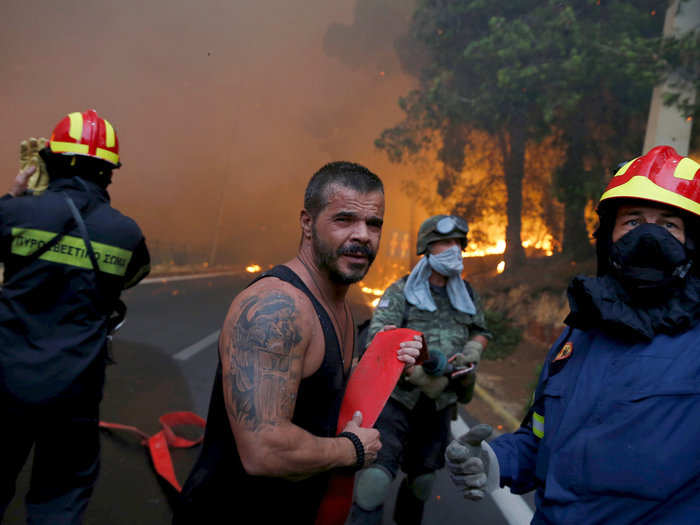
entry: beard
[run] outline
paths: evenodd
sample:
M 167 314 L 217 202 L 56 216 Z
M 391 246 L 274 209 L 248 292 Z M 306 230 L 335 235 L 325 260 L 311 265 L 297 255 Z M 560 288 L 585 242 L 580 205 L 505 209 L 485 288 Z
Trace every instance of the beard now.
M 347 285 L 353 284 L 359 281 L 365 276 L 376 256 L 376 252 L 369 246 L 357 243 L 349 243 L 341 246 L 335 250 L 328 244 L 319 237 L 314 226 L 312 230 L 312 243 L 319 269 L 327 271 L 330 279 L 334 284 Z M 339 258 L 344 255 L 361 255 L 367 257 L 367 263 L 350 263 L 348 270 L 342 270 L 339 265 Z

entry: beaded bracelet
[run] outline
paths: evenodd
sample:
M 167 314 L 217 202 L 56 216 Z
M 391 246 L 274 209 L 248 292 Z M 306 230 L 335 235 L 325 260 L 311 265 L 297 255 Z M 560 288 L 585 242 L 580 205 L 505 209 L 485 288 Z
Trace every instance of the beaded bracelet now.
M 355 433 L 344 431 L 339 434 L 338 437 L 344 437 L 349 439 L 353 444 L 355 448 L 356 454 L 356 461 L 355 468 L 359 470 L 364 466 L 365 458 L 365 452 L 364 447 L 360 439 Z

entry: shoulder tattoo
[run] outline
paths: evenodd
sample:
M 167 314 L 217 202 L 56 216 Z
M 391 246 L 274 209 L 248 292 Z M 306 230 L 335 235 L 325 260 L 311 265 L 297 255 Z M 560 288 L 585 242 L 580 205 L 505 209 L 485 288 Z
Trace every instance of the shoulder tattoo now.
M 295 302 L 288 294 L 277 291 L 257 296 L 251 296 L 242 302 L 238 316 L 226 325 L 227 350 L 230 360 L 227 372 L 230 385 L 229 392 L 224 393 L 229 397 L 228 404 L 234 420 L 254 431 L 263 425 L 276 425 L 281 418 L 291 419 L 293 413 L 297 384 L 301 375 L 301 356 L 293 352 L 302 339 Z

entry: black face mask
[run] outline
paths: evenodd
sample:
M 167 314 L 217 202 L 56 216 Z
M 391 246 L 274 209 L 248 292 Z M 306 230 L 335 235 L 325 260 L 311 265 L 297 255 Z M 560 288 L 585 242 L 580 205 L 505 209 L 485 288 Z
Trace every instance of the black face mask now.
M 666 228 L 653 224 L 642 224 L 624 235 L 611 245 L 610 256 L 611 272 L 634 299 L 654 302 L 658 299 L 666 298 L 676 288 L 682 284 L 690 269 L 691 259 L 685 245 L 676 239 Z

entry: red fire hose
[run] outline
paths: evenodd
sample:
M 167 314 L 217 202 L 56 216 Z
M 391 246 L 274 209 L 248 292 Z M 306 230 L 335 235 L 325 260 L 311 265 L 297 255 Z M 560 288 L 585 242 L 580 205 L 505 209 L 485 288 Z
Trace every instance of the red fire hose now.
M 157 473 L 171 485 L 176 491 L 181 492 L 181 487 L 176 477 L 169 447 L 180 448 L 189 448 L 199 444 L 203 440 L 203 435 L 194 441 L 176 435 L 171 426 L 180 425 L 192 425 L 204 428 L 206 423 L 204 419 L 191 412 L 173 412 L 162 415 L 159 420 L 162 429 L 151 437 L 136 427 L 127 425 L 100 421 L 99 428 L 125 430 L 136 434 L 143 439 L 140 443 L 148 447 L 154 467 Z
M 405 363 L 396 359 L 396 352 L 401 342 L 412 340 L 416 335 L 424 336 L 420 332 L 405 328 L 399 328 L 377 333 L 351 375 L 343 398 L 336 430 L 339 434 L 358 409 L 363 415 L 361 427 L 371 428 L 376 421 L 401 375 Z M 331 476 L 314 525 L 343 525 L 351 509 L 354 481 L 354 473 L 335 471 Z M 416 363 L 422 362 L 427 356 L 426 342 L 423 337 L 423 349 Z

